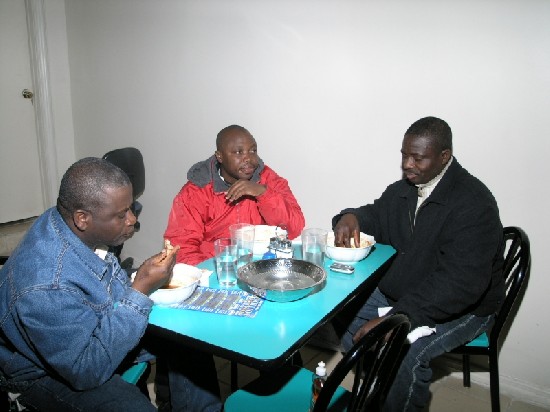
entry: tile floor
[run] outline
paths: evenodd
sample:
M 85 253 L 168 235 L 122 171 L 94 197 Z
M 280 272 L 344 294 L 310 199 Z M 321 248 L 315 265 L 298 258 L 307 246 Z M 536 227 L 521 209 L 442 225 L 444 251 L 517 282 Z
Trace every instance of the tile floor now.
M 427 410 L 431 412 L 483 412 L 490 411 L 490 398 L 488 388 L 473 384 L 471 388 L 462 387 L 462 380 L 449 376 L 449 370 L 446 360 L 443 358 L 434 364 L 434 383 L 430 386 L 433 395 L 431 403 Z M 34 219 L 23 220 L 0 225 L 0 255 L 8 255 L 17 244 Z M 304 347 L 300 352 L 306 368 L 313 370 L 319 361 L 326 361 L 329 373 L 341 357 L 339 353 L 309 345 Z M 501 394 L 501 407 L 503 412 L 540 412 L 549 410 L 523 402 Z M 230 394 L 230 362 L 223 359 L 216 358 L 219 379 L 223 400 Z M 240 387 L 259 376 L 256 370 L 239 365 L 239 379 L 238 383 Z M 149 391 L 154 403 L 153 379 L 154 373 L 154 367 L 148 382 Z M 349 376 L 344 382 L 344 386 L 348 388 L 352 384 Z
M 431 386 L 432 398 L 430 405 L 426 408 L 425 412 L 489 412 L 491 408 L 489 392 L 488 388 L 473 384 L 469 389 L 462 386 L 462 380 L 450 376 L 447 361 L 444 357 L 433 364 L 434 374 L 434 382 Z M 300 350 L 304 366 L 313 371 L 319 361 L 327 362 L 327 371 L 331 371 L 341 358 L 341 354 L 336 352 L 311 346 L 306 346 Z M 501 394 L 501 412 L 541 412 L 549 410 L 508 397 Z M 230 362 L 220 358 L 215 358 L 223 400 L 230 394 Z M 258 371 L 239 364 L 238 369 L 238 383 L 240 387 L 259 376 Z M 154 403 L 153 378 L 155 368 L 149 378 L 148 385 L 151 398 Z M 352 379 L 349 375 L 345 380 L 343 386 L 350 390 Z

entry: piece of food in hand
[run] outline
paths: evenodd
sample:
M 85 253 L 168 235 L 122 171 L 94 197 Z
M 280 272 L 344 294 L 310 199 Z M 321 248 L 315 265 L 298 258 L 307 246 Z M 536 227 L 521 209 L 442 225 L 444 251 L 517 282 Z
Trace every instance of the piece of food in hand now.
M 160 261 L 162 261 L 169 256 L 173 255 L 174 254 L 179 250 L 179 246 L 174 247 L 168 239 L 165 239 L 164 243 L 164 247 L 162 252 L 163 256 L 161 257 Z
M 164 249 L 168 252 L 172 251 L 174 248 L 171 244 L 170 240 L 166 239 L 164 241 Z
M 372 240 L 362 237 L 360 239 L 360 243 L 359 248 L 365 248 L 373 245 L 374 242 Z M 356 248 L 355 241 L 352 239 L 350 239 L 350 247 L 352 248 Z

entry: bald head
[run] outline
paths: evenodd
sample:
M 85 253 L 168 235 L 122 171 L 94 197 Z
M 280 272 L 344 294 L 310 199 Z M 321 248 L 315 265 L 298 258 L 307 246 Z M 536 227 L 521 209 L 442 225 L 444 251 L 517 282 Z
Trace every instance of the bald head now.
M 216 149 L 221 150 L 226 144 L 228 139 L 232 137 L 232 136 L 246 134 L 252 137 L 249 131 L 245 128 L 241 126 L 237 125 L 230 125 L 221 130 L 217 135 L 216 142 Z

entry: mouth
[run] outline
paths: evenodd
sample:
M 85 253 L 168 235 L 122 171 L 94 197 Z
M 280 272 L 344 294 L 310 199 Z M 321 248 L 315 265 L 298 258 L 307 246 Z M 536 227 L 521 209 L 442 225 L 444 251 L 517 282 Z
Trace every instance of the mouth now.
M 407 180 L 412 181 L 419 176 L 417 174 L 410 172 L 404 172 L 404 175 Z
M 241 173 L 246 174 L 244 175 L 249 175 L 253 174 L 256 168 L 252 165 L 245 165 L 240 169 Z

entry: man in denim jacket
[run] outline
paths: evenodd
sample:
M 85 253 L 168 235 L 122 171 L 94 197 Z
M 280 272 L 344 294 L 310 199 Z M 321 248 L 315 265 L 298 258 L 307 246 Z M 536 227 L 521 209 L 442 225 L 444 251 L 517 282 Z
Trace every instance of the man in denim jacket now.
M 136 219 L 130 208 L 133 200 L 131 183 L 123 171 L 105 160 L 87 157 L 75 163 L 67 170 L 61 182 L 57 206 L 48 210 L 36 221 L 0 272 L 0 389 L 19 394 L 18 401 L 25 406 L 40 410 L 73 411 L 145 411 L 156 410 L 149 400 L 134 386 L 122 380 L 117 371 L 140 350 L 138 345 L 145 331 L 153 302 L 147 296 L 168 281 L 174 265 L 177 248 L 172 251 L 165 250 L 143 262 L 132 283 L 113 255 L 108 252 L 103 260 L 95 251 L 99 246 L 116 246 L 133 236 Z M 183 375 L 170 370 L 170 386 L 176 397 L 173 401 L 174 410 L 197 410 L 220 411 L 220 401 L 204 397 Z

